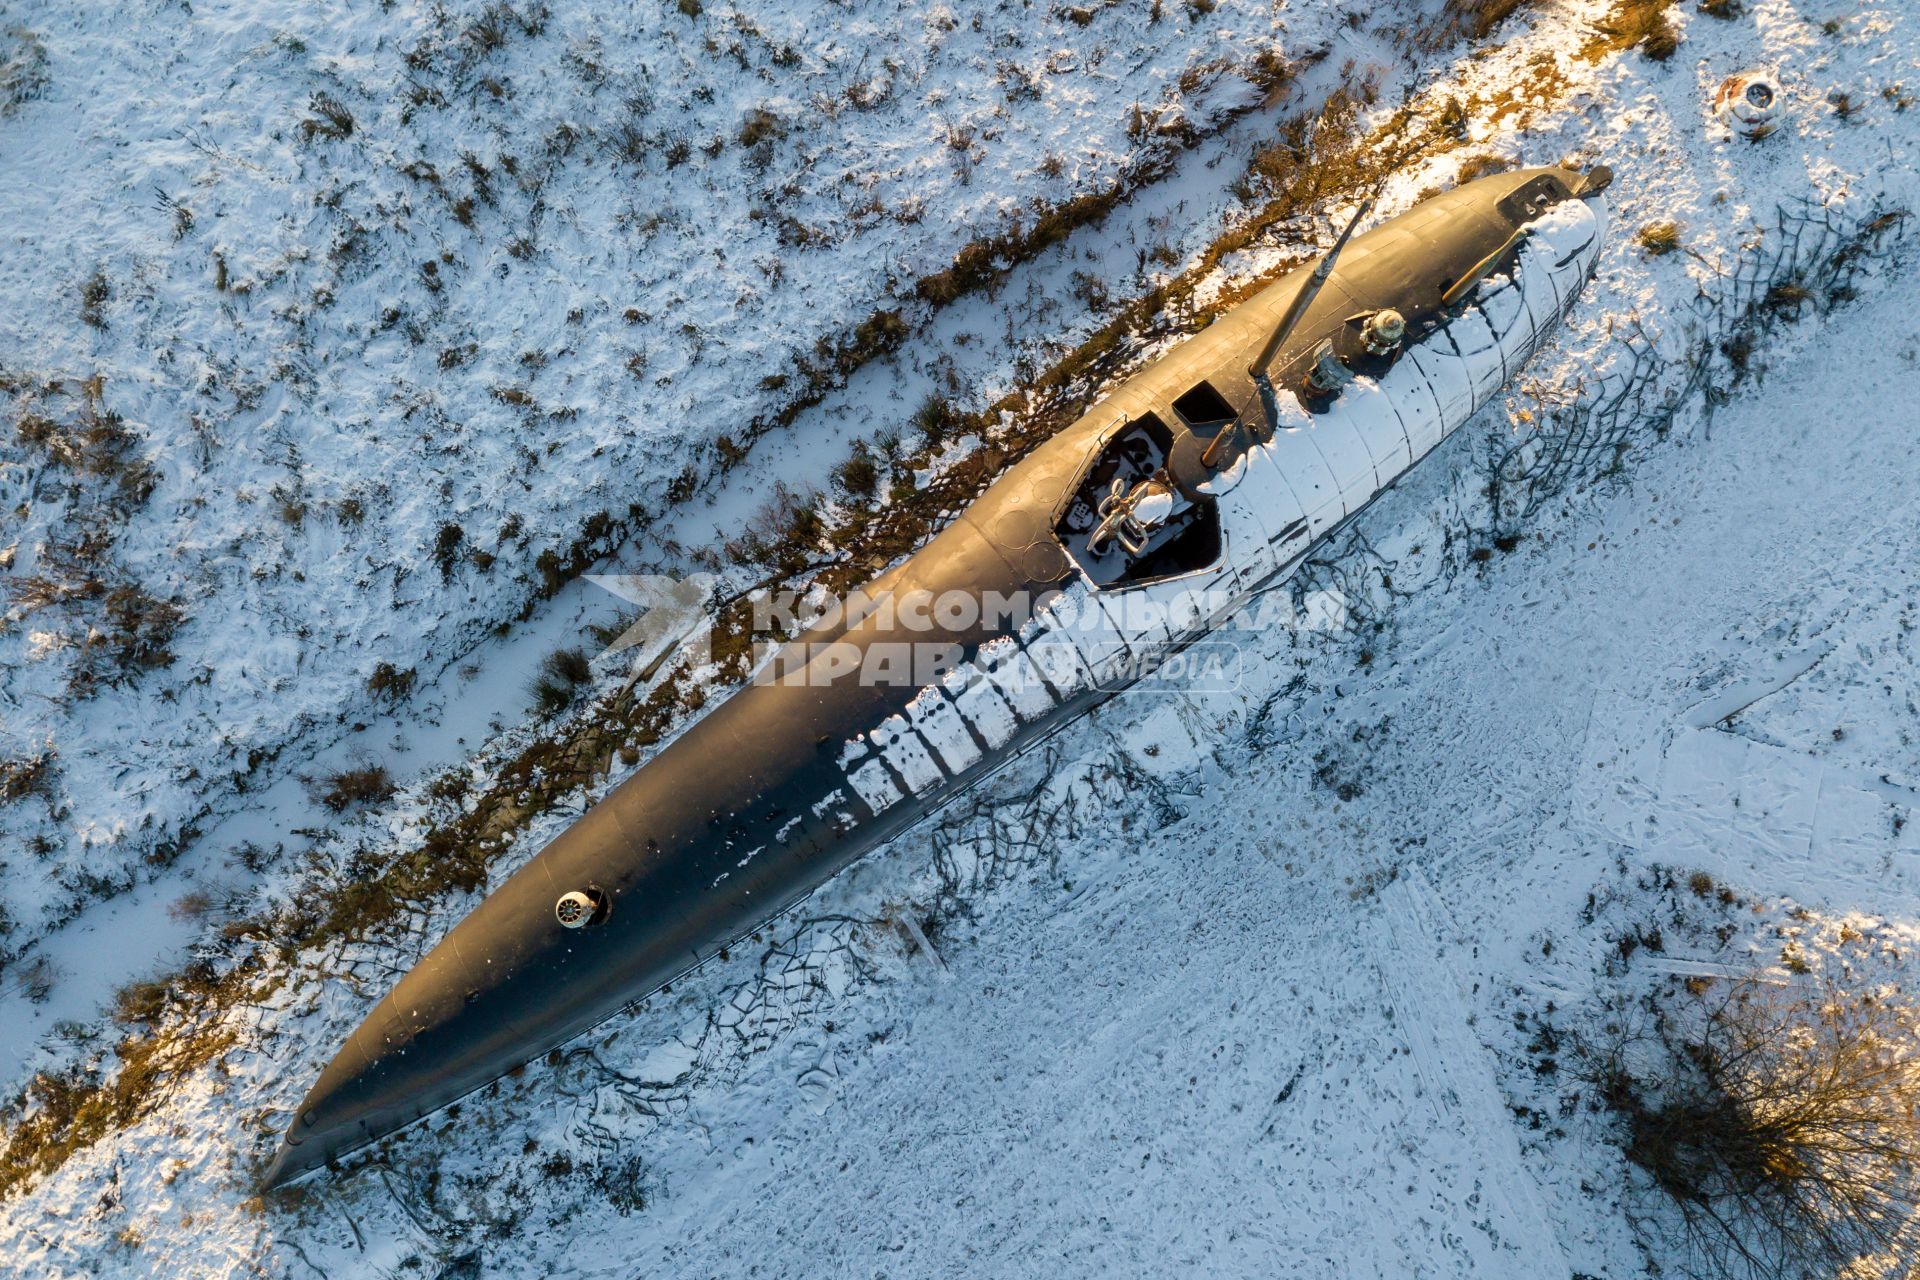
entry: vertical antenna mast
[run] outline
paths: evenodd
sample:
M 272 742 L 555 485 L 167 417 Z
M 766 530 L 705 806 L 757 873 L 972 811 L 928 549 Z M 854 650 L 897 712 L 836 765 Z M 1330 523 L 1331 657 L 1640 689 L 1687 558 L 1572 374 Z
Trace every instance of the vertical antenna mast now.
M 1322 256 L 1306 283 L 1290 303 L 1248 370 L 1261 391 L 1263 401 L 1271 397 L 1267 382 L 1267 370 L 1284 342 L 1299 322 L 1325 283 L 1338 256 L 1374 203 L 1375 197 L 1369 194 L 1363 201 L 1329 250 Z M 1201 463 L 1208 468 L 1216 466 L 1229 438 L 1239 433 L 1244 413 L 1232 426 L 1217 433 L 1201 456 Z
M 1298 293 L 1281 318 L 1248 371 L 1255 377 L 1263 377 L 1279 349 L 1324 285 L 1338 256 L 1375 201 L 1371 194 L 1363 201 L 1335 242 L 1319 261 L 1304 288 Z

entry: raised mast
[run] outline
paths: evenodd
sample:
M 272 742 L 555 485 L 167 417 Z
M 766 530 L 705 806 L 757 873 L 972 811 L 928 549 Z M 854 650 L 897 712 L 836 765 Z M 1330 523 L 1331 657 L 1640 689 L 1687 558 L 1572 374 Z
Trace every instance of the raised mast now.
M 1275 398 L 1266 372 L 1282 345 L 1302 318 L 1328 278 L 1338 256 L 1374 203 L 1374 197 L 1370 195 L 1363 201 L 1329 250 L 1322 256 L 1309 278 L 1282 315 L 1248 371 L 1256 383 L 1263 405 L 1270 405 Z M 1232 425 L 1216 434 L 1201 456 L 1201 464 L 1210 469 L 1218 468 L 1229 438 L 1237 438 L 1251 415 L 1250 407 Z

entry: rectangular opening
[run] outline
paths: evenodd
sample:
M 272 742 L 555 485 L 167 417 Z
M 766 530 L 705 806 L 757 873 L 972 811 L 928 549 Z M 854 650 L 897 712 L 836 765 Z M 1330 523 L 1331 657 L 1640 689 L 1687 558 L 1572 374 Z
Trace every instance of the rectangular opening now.
M 1196 426 L 1231 420 L 1236 417 L 1238 411 L 1211 383 L 1203 381 L 1189 390 L 1173 402 L 1173 408 L 1189 425 Z

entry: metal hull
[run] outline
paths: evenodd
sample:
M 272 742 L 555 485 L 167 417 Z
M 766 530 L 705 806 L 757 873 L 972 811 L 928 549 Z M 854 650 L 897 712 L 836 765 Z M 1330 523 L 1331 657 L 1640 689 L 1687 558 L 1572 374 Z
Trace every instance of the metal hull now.
M 579 1033 L 708 958 L 1126 683 L 1144 659 L 1189 645 L 1259 591 L 1285 578 L 1318 545 L 1477 411 L 1559 321 L 1597 259 L 1605 218 L 1597 200 L 1574 197 L 1573 174 L 1533 169 L 1469 183 L 1355 238 L 1276 362 L 1284 383 L 1310 360 L 1314 344 L 1367 310 L 1396 306 L 1417 320 L 1402 351 L 1371 364 L 1328 404 L 1281 394 L 1269 427 L 1209 496 L 1210 563 L 1140 581 L 1099 584 L 1067 534 L 1075 491 L 1126 430 L 1192 420 L 1195 388 L 1234 408 L 1257 395 L 1246 365 L 1303 284 L 1303 272 L 1278 281 L 1137 375 L 1009 471 L 935 539 L 869 589 L 881 601 L 952 592 L 1051 598 L 1030 617 L 910 631 L 888 613 L 797 639 L 776 661 L 796 682 L 752 684 L 729 697 L 504 882 L 422 959 L 354 1032 L 303 1102 L 264 1180 L 275 1185 L 424 1116 Z M 964 661 L 926 686 L 864 679 L 872 655 L 898 644 L 947 644 Z M 1473 264 L 1501 251 L 1522 224 L 1532 231 L 1463 302 L 1442 307 L 1439 296 Z M 603 923 L 572 930 L 555 920 L 556 898 L 587 885 L 609 906 Z M 1166 612 L 1199 598 L 1201 612 Z

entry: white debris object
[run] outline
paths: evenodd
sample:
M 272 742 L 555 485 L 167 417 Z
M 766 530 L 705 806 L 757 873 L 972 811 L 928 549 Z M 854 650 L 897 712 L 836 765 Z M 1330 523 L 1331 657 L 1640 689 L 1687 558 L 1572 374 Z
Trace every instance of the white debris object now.
M 1756 141 L 1770 135 L 1778 126 L 1778 114 L 1782 93 L 1776 77 L 1764 70 L 1746 70 L 1727 77 L 1716 89 L 1713 101 L 1713 114 L 1741 136 Z

